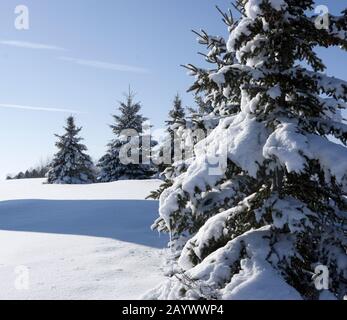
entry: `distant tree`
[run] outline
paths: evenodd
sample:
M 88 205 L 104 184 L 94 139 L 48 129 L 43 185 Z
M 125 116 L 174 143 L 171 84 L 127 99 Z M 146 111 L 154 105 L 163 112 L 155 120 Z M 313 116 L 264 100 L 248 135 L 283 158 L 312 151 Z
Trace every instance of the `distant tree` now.
M 62 136 L 56 135 L 59 139 L 56 144 L 58 151 L 55 155 L 50 165 L 50 169 L 48 173 L 48 183 L 53 184 L 82 184 L 93 183 L 95 180 L 93 163 L 89 155 L 84 152 L 87 150 L 86 146 L 80 143 L 81 139 L 78 135 L 82 128 L 76 127 L 74 118 L 71 115 L 67 120 L 67 124 L 65 128 L 66 133 Z
M 204 100 L 202 96 L 197 94 L 194 95 L 197 108 L 187 107 L 188 115 L 182 105 L 182 100 L 178 94 L 174 98 L 173 106 L 169 113 L 169 118 L 166 122 L 167 127 L 166 129 L 167 135 L 161 143 L 159 148 L 157 148 L 156 157 L 162 159 L 158 166 L 158 169 L 164 181 L 158 189 L 151 192 L 147 198 L 158 199 L 164 190 L 170 187 L 174 178 L 186 170 L 187 166 L 185 161 L 190 161 L 195 156 L 194 149 L 198 142 L 205 138 L 211 130 L 217 126 L 220 117 L 213 114 L 214 109 L 210 100 Z M 220 52 L 215 50 L 213 52 Z
M 37 178 L 45 178 L 46 175 L 49 169 L 48 167 L 48 163 L 42 166 L 40 163 L 40 165 L 30 169 L 26 170 L 24 174 L 22 173 L 17 174 L 13 175 L 12 174 L 8 174 L 6 178 L 8 180 L 24 179 Z
M 22 172 L 21 172 L 17 175 L 17 179 L 24 179 L 25 178 L 25 174 Z
M 181 123 L 180 124 L 184 123 L 185 115 L 185 111 L 183 106 L 182 105 L 182 100 L 178 93 L 176 95 L 173 102 L 173 106 L 171 110 L 169 112 L 169 118 L 166 122 L 168 126 L 171 126 L 177 123 Z
M 168 116 L 168 120 L 166 122 L 166 135 L 163 140 L 161 144 L 157 150 L 157 156 L 159 160 L 158 167 L 160 172 L 163 172 L 169 167 L 176 161 L 182 159 L 184 152 L 184 135 L 186 127 L 185 110 L 182 104 L 182 100 L 178 93 L 174 99 L 172 108 L 169 112 Z
M 135 94 L 129 89 L 129 93 L 125 95 L 126 100 L 120 103 L 119 109 L 120 115 L 113 115 L 114 123 L 110 126 L 115 137 L 107 146 L 108 148 L 106 153 L 99 161 L 97 166 L 101 169 L 98 177 L 98 181 L 103 182 L 109 182 L 128 179 L 145 179 L 149 178 L 155 174 L 156 170 L 151 161 L 146 157 L 150 155 L 150 147 L 155 144 L 151 137 L 143 133 L 144 124 L 147 119 L 140 114 L 141 106 L 140 102 L 134 102 L 134 98 Z M 125 154 L 130 158 L 137 159 L 129 162 L 125 161 L 125 157 L 121 153 L 122 148 L 133 143 L 133 147 Z M 150 141 L 149 146 L 144 144 L 145 140 Z M 127 133 L 137 134 L 132 137 L 128 136 Z
M 36 169 L 33 169 L 30 174 L 31 176 L 31 178 L 39 178 L 39 174 Z

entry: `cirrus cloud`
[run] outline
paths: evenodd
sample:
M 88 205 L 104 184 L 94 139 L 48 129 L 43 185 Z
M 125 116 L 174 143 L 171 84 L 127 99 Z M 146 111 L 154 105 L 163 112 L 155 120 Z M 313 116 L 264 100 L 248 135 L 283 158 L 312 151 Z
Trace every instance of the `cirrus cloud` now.
M 147 69 L 140 67 L 122 64 L 116 64 L 107 62 L 92 60 L 88 60 L 69 57 L 59 57 L 60 60 L 65 61 L 84 66 L 102 69 L 113 71 L 124 72 L 138 73 L 143 74 L 147 74 L 151 72 Z
M 45 50 L 62 51 L 66 51 L 66 49 L 55 45 L 51 45 L 39 43 L 30 42 L 13 40 L 0 40 L 0 44 L 3 45 L 28 49 Z
M 43 107 L 37 106 L 18 105 L 16 104 L 4 104 L 0 103 L 0 108 L 15 109 L 25 110 L 32 111 L 37 111 L 54 112 L 69 113 L 76 114 L 80 114 L 85 113 L 80 111 L 72 109 L 60 108 Z

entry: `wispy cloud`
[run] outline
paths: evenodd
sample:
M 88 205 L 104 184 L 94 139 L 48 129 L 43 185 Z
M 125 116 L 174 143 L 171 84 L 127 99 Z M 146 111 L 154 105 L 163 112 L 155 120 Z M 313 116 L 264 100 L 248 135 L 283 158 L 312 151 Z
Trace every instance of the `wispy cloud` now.
M 151 72 L 147 69 L 139 67 L 121 64 L 115 64 L 106 62 L 91 60 L 87 60 L 68 57 L 59 57 L 59 59 L 65 61 L 73 63 L 80 65 L 96 68 L 109 70 L 113 71 L 124 72 L 141 73 L 146 74 L 144 73 L 149 73 Z
M 14 47 L 26 48 L 27 49 L 45 50 L 62 51 L 66 51 L 66 49 L 58 46 L 45 44 L 39 43 L 30 42 L 11 40 L 0 40 L 0 44 Z
M 32 111 L 36 111 L 53 112 L 67 113 L 76 114 L 82 114 L 83 112 L 77 110 L 61 108 L 40 107 L 36 106 L 17 105 L 15 104 L 1 104 L 0 102 L 0 108 L 17 109 Z

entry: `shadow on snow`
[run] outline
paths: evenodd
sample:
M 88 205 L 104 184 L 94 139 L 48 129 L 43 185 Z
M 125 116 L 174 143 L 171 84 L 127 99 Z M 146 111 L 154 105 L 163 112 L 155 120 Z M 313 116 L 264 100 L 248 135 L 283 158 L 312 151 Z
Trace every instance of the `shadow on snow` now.
M 46 233 L 110 238 L 122 241 L 143 245 L 156 248 L 165 248 L 167 241 L 167 237 L 163 235 L 159 237 L 158 233 L 149 228 L 158 215 L 158 201 L 132 200 L 12 200 L 0 202 L 0 230 L 12 231 Z

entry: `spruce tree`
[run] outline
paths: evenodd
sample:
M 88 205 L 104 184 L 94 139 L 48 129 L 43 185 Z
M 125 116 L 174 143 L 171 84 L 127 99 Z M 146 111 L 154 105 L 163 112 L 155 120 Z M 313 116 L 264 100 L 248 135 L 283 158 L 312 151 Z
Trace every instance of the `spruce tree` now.
M 163 191 L 172 185 L 173 179 L 184 171 L 186 167 L 185 163 L 191 161 L 194 156 L 194 149 L 195 145 L 205 138 L 210 130 L 214 128 L 218 122 L 218 118 L 213 113 L 213 108 L 210 102 L 205 102 L 202 96 L 194 95 L 197 109 L 191 108 L 187 108 L 189 115 L 186 115 L 186 111 L 182 106 L 182 100 L 178 94 L 174 97 L 173 107 L 169 112 L 169 118 L 166 122 L 166 135 L 156 151 L 156 155 L 160 160 L 158 166 L 161 177 L 165 179 L 161 186 L 150 194 L 148 198 L 158 199 Z
M 166 127 L 162 141 L 156 147 L 154 151 L 154 158 L 158 169 L 159 175 L 164 181 L 159 188 L 159 189 L 152 191 L 148 198 L 158 199 L 162 191 L 170 186 L 171 186 L 171 176 L 175 162 L 182 162 L 184 156 L 186 132 L 187 125 L 185 108 L 182 105 L 182 100 L 179 94 L 177 93 L 173 101 L 173 105 L 169 112 L 167 121 L 165 121 Z
M 147 150 L 155 145 L 155 141 L 152 140 L 150 136 L 143 132 L 146 119 L 140 114 L 141 104 L 138 102 L 134 102 L 134 94 L 129 88 L 129 93 L 125 95 L 127 100 L 120 102 L 119 110 L 121 115 L 113 115 L 114 123 L 110 126 L 115 137 L 108 145 L 108 149 L 105 155 L 99 160 L 98 165 L 100 172 L 98 176 L 98 181 L 103 182 L 109 182 L 128 179 L 148 179 L 156 173 L 156 170 L 152 163 L 151 159 L 145 159 L 145 155 L 150 156 L 151 150 Z M 133 155 L 138 160 L 125 164 L 120 153 L 122 148 L 127 144 L 131 143 L 132 140 L 136 143 L 132 149 Z M 137 135 L 133 137 L 124 136 L 125 131 L 131 130 Z M 145 139 L 150 141 L 149 146 L 145 146 L 144 141 Z
M 166 152 L 170 153 L 169 157 L 170 163 L 165 163 L 166 168 L 170 166 L 174 163 L 183 159 L 184 155 L 184 136 L 186 129 L 187 125 L 185 117 L 186 116 L 184 107 L 182 105 L 182 100 L 178 93 L 174 99 L 172 108 L 169 112 L 169 116 L 166 122 L 167 129 L 167 136 L 164 140 L 164 145 L 161 150 L 163 154 Z M 162 169 L 165 166 L 161 166 Z
M 90 156 L 85 153 L 87 150 L 86 146 L 80 143 L 83 139 L 78 136 L 82 128 L 76 127 L 74 117 L 71 116 L 67 118 L 67 124 L 64 128 L 66 132 L 64 135 L 56 135 L 59 140 L 56 144 L 58 151 L 55 155 L 52 161 L 47 175 L 49 184 L 84 184 L 93 183 L 95 179 L 94 174 L 94 167 Z
M 176 94 L 176 95 L 173 102 L 173 107 L 169 112 L 169 118 L 166 122 L 168 126 L 169 127 L 175 124 L 177 124 L 184 123 L 185 113 L 184 107 L 182 105 L 182 100 L 179 95 L 180 94 Z
M 321 29 L 317 23 L 319 17 L 309 15 L 315 3 L 311 0 L 239 0 L 236 7 L 242 14 L 241 19 L 229 26 L 230 37 L 226 47 L 229 54 L 235 56 L 235 63 L 218 69 L 207 77 L 199 68 L 189 67 L 204 81 L 196 82 L 193 88 L 210 92 L 220 90 L 225 98 L 237 101 L 237 92 L 239 87 L 240 108 L 233 113 L 226 113 L 215 130 L 204 140 L 204 147 L 196 149 L 196 158 L 188 166 L 187 170 L 174 180 L 171 187 L 163 191 L 160 201 L 161 222 L 171 234 L 171 245 L 177 257 L 173 278 L 151 294 L 154 298 L 271 299 L 296 299 L 343 298 L 347 292 L 347 202 L 345 197 L 347 190 L 347 127 L 341 116 L 341 110 L 346 108 L 347 96 L 347 82 L 327 75 L 325 65 L 315 52 L 316 47 L 338 46 L 347 50 L 347 10 L 340 16 L 329 15 L 329 24 Z M 322 293 L 314 280 L 322 275 L 323 270 L 328 270 L 328 287 Z M 211 156 L 220 156 L 220 172 L 211 169 Z M 328 138 L 332 135 L 343 144 L 339 146 Z

